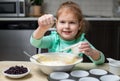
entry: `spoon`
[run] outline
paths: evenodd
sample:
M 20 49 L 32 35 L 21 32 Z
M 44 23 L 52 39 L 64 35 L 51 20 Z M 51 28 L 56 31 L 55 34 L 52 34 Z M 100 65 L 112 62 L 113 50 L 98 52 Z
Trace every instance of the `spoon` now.
M 58 52 L 65 52 L 63 51 L 68 50 L 77 46 L 82 42 L 79 42 L 79 43 L 72 45 L 61 50 Z
M 33 57 L 25 51 L 23 51 L 24 54 L 33 59 L 39 63 L 41 61 Z

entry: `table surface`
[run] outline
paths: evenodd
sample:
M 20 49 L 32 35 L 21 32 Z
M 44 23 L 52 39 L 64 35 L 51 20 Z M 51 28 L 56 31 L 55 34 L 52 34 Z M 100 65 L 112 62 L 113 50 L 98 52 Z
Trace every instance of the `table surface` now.
M 28 61 L 0 61 L 0 81 L 48 81 L 47 78 L 49 76 L 41 72 L 39 66 L 37 66 L 37 65 L 32 63 Z M 14 66 L 17 65 L 22 65 L 27 67 L 30 68 L 31 71 L 29 72 L 31 73 L 26 76 L 22 78 L 16 79 L 12 79 L 7 77 L 2 74 L 2 70 L 3 72 L 4 68 Z M 95 68 L 103 69 L 108 71 L 109 70 L 108 63 L 106 63 L 102 65 L 95 65 L 92 63 L 80 63 L 76 65 L 73 69 L 78 69 L 87 70 Z

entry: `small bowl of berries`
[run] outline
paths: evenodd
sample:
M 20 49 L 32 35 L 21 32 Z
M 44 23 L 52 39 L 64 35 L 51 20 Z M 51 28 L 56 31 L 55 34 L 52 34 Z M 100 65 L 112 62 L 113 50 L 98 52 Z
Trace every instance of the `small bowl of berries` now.
M 20 66 L 16 65 L 17 66 L 12 66 L 3 70 L 3 75 L 4 75 L 10 78 L 21 78 L 29 74 L 30 73 L 30 69 L 24 66 Z

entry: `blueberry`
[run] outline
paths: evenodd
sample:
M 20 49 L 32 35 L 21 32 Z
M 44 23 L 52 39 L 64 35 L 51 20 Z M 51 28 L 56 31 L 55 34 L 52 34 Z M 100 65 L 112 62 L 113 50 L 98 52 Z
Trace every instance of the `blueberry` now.
M 17 66 L 13 66 L 9 68 L 7 68 L 9 69 L 5 71 L 5 73 L 10 74 L 22 74 L 28 72 L 28 69 L 26 67 L 22 66 L 19 66 L 15 65 Z

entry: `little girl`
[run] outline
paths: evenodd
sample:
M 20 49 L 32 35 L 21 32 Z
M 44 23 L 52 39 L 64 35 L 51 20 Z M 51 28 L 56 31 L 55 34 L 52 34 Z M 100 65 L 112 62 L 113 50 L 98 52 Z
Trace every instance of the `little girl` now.
M 82 42 L 81 45 L 78 45 L 78 51 L 80 52 L 79 56 L 82 56 L 84 53 L 93 63 L 97 64 L 101 64 L 104 63 L 105 59 L 104 54 L 96 49 L 95 48 L 95 47 L 91 45 L 85 37 L 85 24 L 80 7 L 79 6 L 79 5 L 71 1 L 67 1 L 60 5 L 60 6 L 56 14 L 56 18 L 54 18 L 52 14 L 46 14 L 40 17 L 39 16 L 38 23 L 38 27 L 33 33 L 31 37 L 30 41 L 32 45 L 38 48 L 48 48 L 49 50 L 49 52 L 59 52 L 61 49 L 65 49 L 64 48 L 77 43 L 80 42 Z M 49 27 L 50 28 L 55 24 L 56 26 L 56 31 L 52 31 L 50 35 L 46 36 L 43 35 L 48 31 Z M 63 52 L 71 53 L 71 49 L 67 50 Z M 84 42 L 85 41 L 87 42 Z

